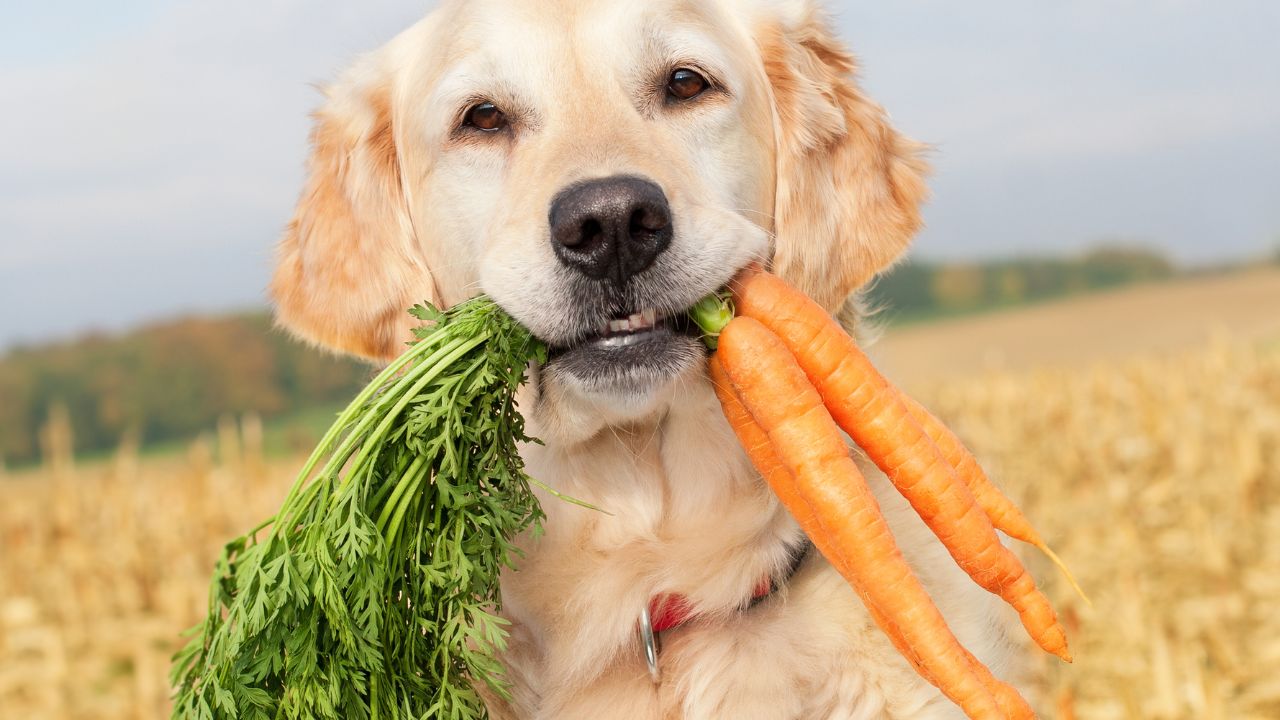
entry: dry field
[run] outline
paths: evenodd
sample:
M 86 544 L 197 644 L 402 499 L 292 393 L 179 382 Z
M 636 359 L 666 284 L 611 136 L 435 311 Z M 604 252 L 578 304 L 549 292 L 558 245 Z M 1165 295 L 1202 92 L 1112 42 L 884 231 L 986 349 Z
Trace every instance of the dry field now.
M 242 433 L 231 423 L 223 423 L 216 442 L 206 438 L 192 445 L 185 458 L 139 462 L 135 451 L 126 447 L 114 461 L 75 468 L 63 454 L 44 471 L 0 480 L 0 718 L 39 720 L 148 719 L 168 717 L 168 659 L 181 643 L 177 634 L 194 624 L 207 607 L 208 578 L 223 543 L 274 513 L 296 469 L 297 462 L 265 464 L 255 447 L 259 432 Z
M 1197 335 L 1153 355 L 1087 365 L 1100 357 L 1060 344 L 1058 357 L 1076 358 L 1075 367 L 945 375 L 946 383 L 917 371 L 908 382 L 970 442 L 995 476 L 1017 496 L 1092 594 L 1092 608 L 1078 601 L 1039 557 L 1032 561 L 1071 625 L 1076 664 L 1062 669 L 1043 662 L 1044 718 L 1246 720 L 1280 716 L 1280 333 L 1268 340 L 1253 320 L 1235 337 Z M 140 463 L 128 448 L 114 461 L 77 469 L 51 433 L 51 461 L 43 471 L 0 478 L 0 718 L 156 718 L 166 716 L 165 673 L 177 632 L 198 619 L 212 562 L 222 542 L 275 509 L 296 462 L 263 463 L 253 423 L 246 434 L 227 422 L 214 437 L 194 445 L 186 459 Z M 952 325 L 935 328 L 940 341 L 910 347 L 964 365 L 975 341 Z M 1139 313 L 1112 298 L 1112 313 Z M 1013 348 L 1027 338 L 1017 332 L 1002 339 Z M 1066 304 L 1052 309 L 1068 328 Z M 1159 315 L 1170 305 L 1142 300 Z M 1058 342 L 1088 341 L 1061 331 Z M 1041 339 L 1032 354 L 1052 354 Z M 1280 307 L 1278 291 L 1269 297 L 1271 308 Z M 899 337 L 884 343 L 890 355 Z M 1108 342 L 1125 335 L 1101 333 Z
M 1032 565 L 1037 577 L 1051 579 L 1049 592 L 1068 620 L 1076 662 L 1072 667 L 1046 667 L 1046 717 L 1121 720 L 1259 720 L 1280 718 L 1280 344 L 1236 344 L 1221 339 L 1206 348 L 1157 359 L 1135 360 L 1081 370 L 989 375 L 935 387 L 926 397 L 970 444 L 987 467 L 1018 498 L 1091 595 L 1092 608 L 1081 603 L 1041 558 Z
M 873 348 L 878 361 L 901 383 L 909 387 L 942 379 L 966 379 L 983 372 L 1057 368 L 1076 368 L 1097 362 L 1123 360 L 1134 355 L 1169 353 L 1204 346 L 1214 335 L 1225 335 L 1239 341 L 1280 339 L 1280 268 L 1272 266 L 1240 272 L 1142 285 L 951 321 L 913 326 L 891 333 Z

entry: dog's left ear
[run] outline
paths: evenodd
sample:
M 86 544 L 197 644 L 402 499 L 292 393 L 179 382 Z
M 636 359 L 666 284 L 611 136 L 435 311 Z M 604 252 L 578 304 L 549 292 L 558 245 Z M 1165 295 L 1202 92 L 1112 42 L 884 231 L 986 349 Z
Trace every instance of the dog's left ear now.
M 764 2 L 772 8 L 756 32 L 775 106 L 777 173 L 773 269 L 831 311 L 838 311 L 849 296 L 900 256 L 922 224 L 919 208 L 928 195 L 924 180 L 929 168 L 921 156 L 924 147 L 893 130 L 882 108 L 867 98 L 855 82 L 856 61 L 833 34 L 828 22 L 809 1 Z

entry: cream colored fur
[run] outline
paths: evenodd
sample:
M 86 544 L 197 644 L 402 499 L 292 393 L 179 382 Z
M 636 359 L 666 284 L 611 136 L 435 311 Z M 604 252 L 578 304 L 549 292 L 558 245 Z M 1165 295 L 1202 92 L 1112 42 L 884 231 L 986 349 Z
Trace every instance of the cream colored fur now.
M 409 337 L 405 307 L 423 298 L 446 304 L 486 291 L 537 333 L 553 333 L 566 301 L 547 237 L 547 204 L 560 189 L 577 180 L 623 173 L 648 176 L 665 190 L 676 222 L 668 280 L 692 300 L 719 286 L 751 259 L 761 259 L 834 312 L 867 280 L 898 257 L 918 227 L 925 168 L 917 145 L 897 133 L 854 83 L 854 64 L 809 0 L 544 0 L 524 3 L 460 0 L 447 3 L 354 68 L 334 85 L 316 119 L 309 180 L 282 246 L 272 289 L 281 323 L 316 344 L 376 359 L 393 357 Z M 739 609 L 762 573 L 780 575 L 801 536 L 735 444 L 701 367 L 642 392 L 588 390 L 553 368 L 538 368 L 520 401 L 533 433 L 546 443 L 524 449 L 530 473 L 555 488 L 608 509 L 608 516 L 543 496 L 546 534 L 521 542 L 528 555 L 503 581 L 504 614 L 514 622 L 507 662 L 514 685 L 514 699 L 490 704 L 495 718 L 746 718 L 953 718 L 961 714 L 914 673 L 876 628 L 847 584 L 816 554 L 779 593 L 747 611 Z M 1018 652 L 1005 638 L 1011 615 L 968 580 L 882 478 L 868 472 L 901 546 L 961 640 L 999 675 L 1019 679 Z M 700 612 L 696 621 L 663 634 L 662 683 L 650 682 L 636 635 L 636 616 L 652 595 L 683 592 Z M 653 79 L 689 62 L 712 71 L 727 89 L 690 109 L 670 110 L 647 95 Z M 462 113 L 478 99 L 493 101 L 513 118 L 510 131 L 484 138 L 455 131 Z

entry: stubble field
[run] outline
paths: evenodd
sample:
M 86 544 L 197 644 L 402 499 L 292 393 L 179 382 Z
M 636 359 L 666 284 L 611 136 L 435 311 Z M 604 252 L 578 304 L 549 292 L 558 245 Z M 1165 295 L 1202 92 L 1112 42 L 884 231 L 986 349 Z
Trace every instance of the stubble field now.
M 1258 720 L 1280 716 L 1280 452 L 1280 315 L 1264 309 L 1280 307 L 1280 273 L 1261 273 L 1224 284 L 1220 279 L 1148 288 L 904 331 L 887 337 L 876 352 L 917 395 L 947 419 L 1040 527 L 1092 595 L 1092 608 L 1079 601 L 1043 559 L 1027 556 L 1067 618 L 1077 661 L 1072 667 L 1041 666 L 1044 718 Z M 299 461 L 263 459 L 258 424 L 228 422 L 181 457 L 143 461 L 127 446 L 113 460 L 77 467 L 55 433 L 49 438 L 50 456 L 43 469 L 0 476 L 0 718 L 155 718 L 167 716 L 166 671 L 180 631 L 196 621 L 204 604 L 209 570 L 223 542 L 273 512 Z

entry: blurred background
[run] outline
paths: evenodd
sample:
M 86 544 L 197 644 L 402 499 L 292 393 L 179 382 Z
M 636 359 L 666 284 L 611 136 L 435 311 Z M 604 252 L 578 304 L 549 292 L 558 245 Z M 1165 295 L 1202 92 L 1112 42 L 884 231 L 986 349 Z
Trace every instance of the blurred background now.
M 1079 601 L 1040 558 L 1031 559 L 1073 627 L 1074 667 L 1040 667 L 1043 716 L 1061 718 L 1280 718 L 1280 228 L 1280 5 L 1260 0 L 1034 3 L 1012 0 L 860 2 L 833 0 L 834 22 L 862 60 L 864 84 L 905 132 L 934 146 L 929 224 L 908 258 L 869 293 L 884 335 L 874 350 L 888 372 L 945 416 L 1035 519 L 1092 593 L 1092 606 Z M 167 715 L 167 658 L 202 611 L 209 571 L 222 543 L 272 513 L 304 454 L 343 403 L 370 375 L 368 367 L 315 353 L 273 330 L 263 297 L 273 246 L 301 186 L 308 120 L 320 84 L 421 16 L 429 3 L 401 1 L 201 0 L 6 0 L 0 12 L 0 422 L 0 716 L 29 718 L 153 718 Z

